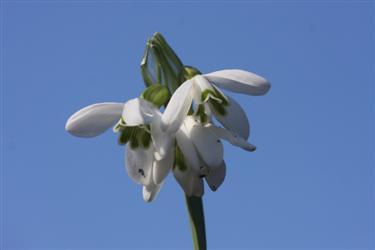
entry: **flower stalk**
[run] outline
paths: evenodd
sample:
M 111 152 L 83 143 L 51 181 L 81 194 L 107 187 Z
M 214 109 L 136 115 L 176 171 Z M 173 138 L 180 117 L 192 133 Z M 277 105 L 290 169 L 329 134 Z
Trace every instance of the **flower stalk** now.
M 185 195 L 186 203 L 189 215 L 192 235 L 194 248 L 196 250 L 206 250 L 207 248 L 205 228 L 205 220 L 204 215 L 203 202 L 202 197 L 191 196 L 191 197 Z

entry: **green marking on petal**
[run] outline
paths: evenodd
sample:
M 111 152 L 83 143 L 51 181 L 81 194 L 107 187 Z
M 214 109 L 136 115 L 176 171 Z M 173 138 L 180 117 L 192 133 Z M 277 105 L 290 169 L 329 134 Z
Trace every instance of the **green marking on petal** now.
M 229 105 L 228 98 L 218 89 L 214 86 L 213 87 L 215 92 L 215 96 L 221 100 L 223 105 L 226 106 L 228 106 Z
M 118 132 L 122 127 L 120 123 L 117 123 L 113 129 L 113 131 Z
M 117 133 L 118 132 L 122 129 L 126 127 L 126 125 L 124 119 L 121 117 L 120 119 L 116 124 L 113 129 L 113 132 Z
M 178 146 L 176 144 L 175 155 L 175 164 L 174 164 L 179 170 L 183 172 L 187 170 L 188 168 L 185 162 L 185 160 L 182 152 Z
M 205 89 L 201 94 L 201 100 L 202 102 L 206 102 L 209 101 L 212 107 L 221 115 L 225 115 L 226 113 L 225 105 L 226 106 L 230 105 L 229 104 L 227 99 L 220 91 L 215 88 L 213 90 L 209 89 Z
M 208 117 L 206 113 L 205 114 L 205 109 L 203 104 L 199 104 L 196 112 L 200 119 L 201 124 L 202 123 L 206 123 L 208 119 Z
M 201 94 L 201 101 L 204 102 L 209 101 L 207 100 L 211 97 L 216 97 L 216 93 L 213 90 L 209 89 L 205 89 Z
M 146 132 L 151 133 L 151 128 L 149 124 L 143 124 L 145 125 L 140 125 L 140 127 L 146 131 Z
M 210 99 L 210 103 L 211 105 L 219 114 L 224 116 L 226 113 L 225 107 L 224 107 L 222 103 L 220 103 L 216 100 L 214 99 Z
M 147 149 L 150 146 L 151 142 L 151 134 L 144 129 L 139 129 L 139 131 L 137 135 L 138 141 L 141 146 Z
M 135 127 L 125 127 L 123 128 L 119 131 L 120 135 L 118 139 L 118 144 L 123 145 L 125 145 L 131 138 L 134 128 Z
M 152 141 L 151 134 L 147 131 L 146 127 L 134 126 L 132 127 L 128 126 L 122 129 L 121 128 L 119 139 L 118 141 L 120 145 L 123 145 L 129 142 L 132 149 L 135 149 L 139 147 L 142 147 L 146 149 L 150 146 Z
M 130 146 L 133 150 L 139 147 L 139 143 L 137 135 L 139 130 L 139 128 L 137 127 L 133 127 L 133 129 L 130 139 Z
M 225 106 L 228 106 L 229 104 L 227 97 L 220 91 L 214 87 L 212 91 L 212 89 L 205 89 L 201 94 L 201 102 L 207 102 L 208 100 L 215 101 Z

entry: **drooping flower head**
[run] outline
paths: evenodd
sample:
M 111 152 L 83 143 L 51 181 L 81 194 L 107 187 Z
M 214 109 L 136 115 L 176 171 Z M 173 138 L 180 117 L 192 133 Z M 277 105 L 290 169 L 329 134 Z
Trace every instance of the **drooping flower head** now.
M 172 167 L 174 159 L 174 153 L 171 149 L 172 138 L 168 136 L 160 128 L 161 114 L 155 105 L 141 98 L 135 98 L 124 103 L 102 103 L 91 105 L 80 110 L 71 116 L 67 122 L 66 126 L 66 130 L 73 135 L 81 137 L 93 137 L 102 133 L 114 125 L 114 131 L 119 133 L 119 144 L 126 145 L 126 169 L 129 176 L 137 183 L 143 185 L 143 197 L 145 201 L 151 201 L 159 191 L 164 179 Z
M 247 142 L 250 131 L 250 126 L 245 112 L 236 101 L 222 92 L 220 88 L 231 91 L 251 95 L 262 95 L 268 92 L 270 85 L 267 80 L 253 73 L 237 69 L 223 70 L 207 74 L 202 74 L 195 68 L 183 65 L 177 56 L 169 46 L 161 35 L 157 33 L 148 41 L 141 65 L 141 71 L 146 87 L 139 98 L 132 99 L 124 103 L 100 103 L 88 106 L 78 111 L 69 118 L 65 129 L 73 135 L 81 137 L 94 137 L 113 127 L 113 131 L 119 134 L 118 143 L 125 146 L 125 164 L 128 175 L 137 183 L 143 186 L 143 197 L 145 201 L 152 201 L 158 193 L 168 173 L 172 170 L 175 177 L 187 196 L 202 196 L 204 192 L 204 179 L 214 192 L 224 182 L 226 171 L 226 165 L 223 158 L 224 152 L 221 140 L 225 140 L 232 144 L 248 151 L 254 151 L 256 147 Z M 216 125 L 213 118 L 220 122 L 222 127 Z
M 184 169 L 186 172 L 186 178 L 192 179 L 191 175 L 202 179 L 204 177 L 210 187 L 214 192 L 221 185 L 224 180 L 226 171 L 226 166 L 223 157 L 223 146 L 220 139 L 225 140 L 248 151 L 254 151 L 255 147 L 247 142 L 250 131 L 250 126 L 246 114 L 239 104 L 233 99 L 225 95 L 218 87 L 233 91 L 251 95 L 263 95 L 269 90 L 270 86 L 269 82 L 265 79 L 255 74 L 241 70 L 224 70 L 215 72 L 205 75 L 201 75 L 199 71 L 190 67 L 185 68 L 189 73 L 191 77 L 180 86 L 172 96 L 162 117 L 161 124 L 162 130 L 168 133 L 176 133 L 177 144 L 185 161 L 184 168 L 175 168 L 174 171 L 175 176 L 187 194 L 190 187 L 187 183 L 196 183 L 197 186 L 203 186 L 202 182 L 195 181 L 182 181 Z M 224 127 L 217 127 L 213 121 L 213 115 Z

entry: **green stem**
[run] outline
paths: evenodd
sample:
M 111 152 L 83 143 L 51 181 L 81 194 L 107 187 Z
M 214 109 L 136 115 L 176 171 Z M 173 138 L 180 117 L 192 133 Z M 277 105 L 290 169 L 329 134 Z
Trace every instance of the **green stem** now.
M 194 247 L 195 250 L 206 250 L 207 248 L 206 240 L 205 225 L 203 202 L 201 197 L 194 197 L 196 196 L 189 197 L 185 195 L 186 203 L 188 209 L 189 215 L 192 234 L 193 239 Z

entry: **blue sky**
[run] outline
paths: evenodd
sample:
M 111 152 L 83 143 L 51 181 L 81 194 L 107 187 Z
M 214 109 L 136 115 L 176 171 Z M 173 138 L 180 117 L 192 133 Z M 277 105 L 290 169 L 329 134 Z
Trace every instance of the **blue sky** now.
M 230 93 L 242 104 L 248 115 L 252 126 L 250 141 L 259 147 L 255 153 L 249 153 L 225 144 L 225 157 L 228 168 L 225 184 L 214 194 L 207 188 L 204 196 L 208 244 L 210 249 L 370 249 L 374 246 L 374 7 L 371 1 L 304 1 L 204 2 L 187 1 L 179 3 L 167 2 L 91 1 L 2 1 L 2 8 L 2 152 L 2 247 L 6 249 L 30 248 L 35 249 L 69 248 L 74 249 L 112 248 L 123 249 L 191 249 L 190 231 L 182 191 L 170 175 L 156 201 L 150 204 L 143 203 L 140 187 L 127 177 L 124 166 L 124 148 L 116 145 L 116 135 L 110 131 L 95 139 L 83 139 L 72 137 L 64 131 L 65 122 L 72 113 L 89 104 L 106 101 L 123 101 L 138 96 L 143 88 L 139 67 L 146 39 L 156 31 L 162 32 L 185 64 L 192 65 L 205 72 L 228 68 L 239 68 L 258 73 L 272 81 L 272 88 L 268 95 L 259 98 Z

